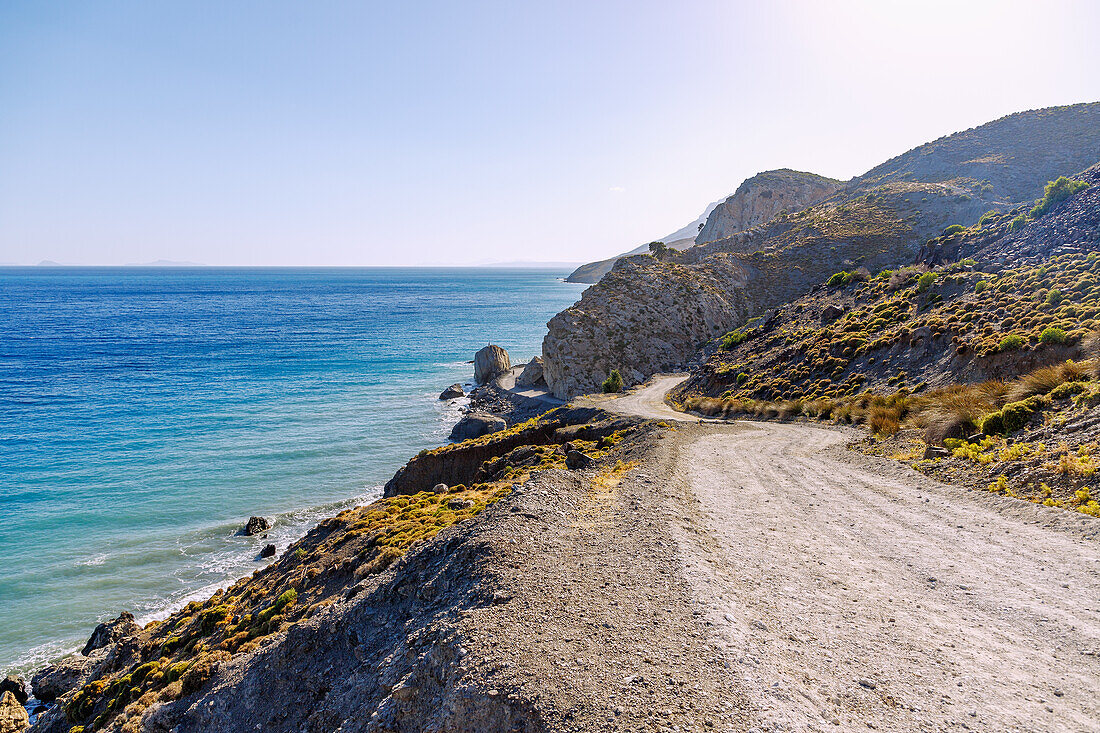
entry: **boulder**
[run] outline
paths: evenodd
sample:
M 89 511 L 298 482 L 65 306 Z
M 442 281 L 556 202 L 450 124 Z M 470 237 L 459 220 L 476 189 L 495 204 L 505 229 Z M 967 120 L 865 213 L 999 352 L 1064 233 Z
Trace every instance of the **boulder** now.
M 474 378 L 477 383 L 482 384 L 507 371 L 512 367 L 507 351 L 496 345 L 491 344 L 476 352 L 474 360 Z
M 450 440 L 458 442 L 496 432 L 506 429 L 507 424 L 503 419 L 487 413 L 468 413 L 454 427 L 450 434 Z
M 106 647 L 126 637 L 136 634 L 141 629 L 135 622 L 132 614 L 128 612 L 122 612 L 117 618 L 97 625 L 88 641 L 80 653 L 87 657 L 92 651 Z
M 584 469 L 591 465 L 593 461 L 591 457 L 577 450 L 573 449 L 568 451 L 566 455 L 566 465 L 571 470 Z
M 267 519 L 262 517 L 252 516 L 248 520 L 242 530 L 244 536 L 252 536 L 268 530 L 271 526 Z
M 462 385 L 458 383 L 455 383 L 443 391 L 439 396 L 439 400 L 447 400 L 459 398 L 465 396 L 465 393 Z
M 843 308 L 833 304 L 828 304 L 822 311 L 820 318 L 821 325 L 827 325 L 832 323 L 844 315 L 845 311 Z
M 11 691 L 4 691 L 0 697 L 0 733 L 17 733 L 29 727 L 29 717 L 25 708 Z
M 260 558 L 268 558 L 276 556 L 277 549 L 274 544 L 266 544 L 260 553 Z
M 31 680 L 31 686 L 34 697 L 44 702 L 50 702 L 83 684 L 86 680 L 104 660 L 107 655 L 105 650 L 97 650 L 88 656 L 72 655 L 35 673 Z
M 14 694 L 19 703 L 24 705 L 28 702 L 29 697 L 25 680 L 21 677 L 10 675 L 0 682 L 0 694 L 7 692 Z
M 545 384 L 543 373 L 543 362 L 541 358 L 536 356 L 530 360 L 516 379 L 516 387 L 532 387 L 540 383 Z

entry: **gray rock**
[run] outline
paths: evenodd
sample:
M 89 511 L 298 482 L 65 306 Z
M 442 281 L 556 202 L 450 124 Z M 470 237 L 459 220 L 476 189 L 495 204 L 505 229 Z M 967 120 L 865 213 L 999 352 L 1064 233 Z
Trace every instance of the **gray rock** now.
M 277 547 L 273 544 L 268 544 L 260 551 L 260 558 L 267 558 L 274 557 L 277 552 Z
M 569 469 L 574 470 L 586 468 L 592 464 L 593 460 L 591 457 L 577 450 L 569 450 L 566 455 L 566 464 Z
M 97 650 L 88 656 L 72 655 L 35 673 L 31 680 L 31 687 L 35 698 L 45 702 L 50 702 L 83 684 L 103 661 L 107 655 L 105 650 Z
M 29 716 L 23 704 L 19 702 L 12 691 L 4 691 L 0 697 L 0 733 L 17 733 L 29 727 Z
M 97 625 L 88 641 L 80 653 L 87 657 L 92 651 L 106 647 L 126 637 L 136 634 L 141 629 L 135 622 L 132 614 L 128 612 L 122 612 L 117 618 Z
M 831 324 L 844 315 L 845 311 L 844 309 L 836 305 L 830 304 L 825 307 L 821 313 L 820 320 L 823 325 Z
M 464 389 L 460 383 L 455 383 L 443 391 L 439 396 L 439 400 L 447 400 L 459 398 L 465 396 Z
M 450 435 L 451 441 L 461 441 L 504 430 L 507 426 L 506 422 L 501 418 L 485 413 L 468 413 L 453 428 Z
M 476 352 L 474 360 L 474 378 L 477 383 L 482 384 L 509 370 L 511 366 L 510 358 L 506 350 L 496 345 L 490 344 Z
M 516 387 L 531 387 L 545 383 L 543 372 L 543 362 L 541 358 L 536 356 L 527 364 L 516 379 Z
M 0 694 L 7 692 L 12 692 L 20 704 L 24 704 L 28 701 L 29 697 L 25 680 L 21 677 L 9 675 L 2 681 L 0 681 Z
M 242 531 L 245 536 L 252 536 L 268 530 L 271 526 L 266 518 L 256 516 L 252 516 L 248 520 Z

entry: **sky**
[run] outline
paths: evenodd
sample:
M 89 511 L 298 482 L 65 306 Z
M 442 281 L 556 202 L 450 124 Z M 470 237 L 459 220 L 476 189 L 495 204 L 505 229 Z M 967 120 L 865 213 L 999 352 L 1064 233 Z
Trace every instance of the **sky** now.
M 773 2 L 419 2 L 415 3 L 235 1 L 50 2 L 7 0 L 0 5 L 0 263 L 122 264 L 163 259 L 217 265 L 409 265 L 531 261 L 590 261 L 622 252 L 681 227 L 757 172 L 786 166 L 846 179 L 928 140 L 1025 109 L 1100 99 L 1100 3 L 1067 1 Z

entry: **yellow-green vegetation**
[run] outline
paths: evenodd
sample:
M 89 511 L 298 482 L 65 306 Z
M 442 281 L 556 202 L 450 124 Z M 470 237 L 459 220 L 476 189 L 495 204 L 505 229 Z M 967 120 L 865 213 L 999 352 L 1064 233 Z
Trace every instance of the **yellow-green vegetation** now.
M 1008 270 L 995 275 L 968 271 L 962 262 L 927 273 L 914 266 L 882 274 L 859 285 L 854 293 L 858 305 L 830 324 L 818 324 L 792 319 L 780 327 L 757 335 L 749 348 L 715 351 L 707 366 L 715 383 L 728 386 L 724 397 L 774 400 L 837 398 L 861 393 L 870 365 L 889 359 L 888 350 L 930 342 L 966 358 L 989 359 L 999 354 L 1071 346 L 1100 326 L 1100 256 L 1076 254 L 1054 257 L 1041 265 Z M 891 385 L 917 391 L 919 386 L 903 377 Z M 784 353 L 781 359 L 773 358 L 777 351 Z
M 853 396 L 772 401 L 733 397 L 717 398 L 690 396 L 681 401 L 682 408 L 713 416 L 749 416 L 785 419 L 799 416 L 851 425 L 865 425 L 873 436 L 887 439 L 905 429 L 921 431 L 927 444 L 945 446 L 948 456 L 981 471 L 1016 462 L 1027 463 L 1031 474 L 1043 476 L 1045 480 L 1025 479 L 1014 486 L 1003 475 L 988 485 L 1001 493 L 1098 516 L 1094 500 L 1079 494 L 1085 482 L 1097 480 L 1095 458 L 1097 447 L 1094 442 L 1072 447 L 1063 442 L 1056 447 L 1042 442 L 1015 441 L 1013 435 L 1032 425 L 1060 424 L 1100 403 L 1100 385 L 1094 381 L 1097 363 L 1068 361 L 1035 370 L 1011 382 L 993 381 L 970 385 L 959 385 L 913 394 L 903 388 L 888 396 L 867 391 Z M 936 469 L 941 458 L 920 459 L 919 455 L 897 455 L 923 470 Z
M 1037 201 L 1030 213 L 1031 218 L 1039 218 L 1056 205 L 1089 186 L 1087 182 L 1068 178 L 1061 175 L 1058 179 L 1048 182 L 1045 188 L 1043 197 Z
M 198 691 L 224 661 L 255 648 L 266 638 L 311 614 L 317 602 L 332 591 L 332 582 L 380 573 L 416 543 L 429 539 L 445 528 L 475 516 L 510 490 L 515 481 L 501 481 L 468 487 L 457 486 L 444 493 L 427 492 L 383 499 L 364 507 L 347 510 L 325 522 L 276 563 L 203 602 L 193 602 L 164 621 L 146 626 L 141 635 L 141 659 L 125 672 L 88 682 L 64 704 L 67 718 L 89 732 L 109 726 L 137 731 L 141 713 L 153 703 L 170 700 Z
M 476 475 L 489 477 L 469 486 L 455 485 L 442 492 L 427 491 L 390 497 L 342 512 L 320 524 L 273 563 L 203 602 L 193 602 L 163 621 L 151 623 L 139 633 L 137 658 L 126 668 L 89 681 L 63 703 L 68 721 L 88 733 L 106 728 L 125 731 L 140 731 L 143 712 L 155 703 L 174 700 L 199 691 L 221 666 L 237 655 L 254 651 L 269 637 L 324 609 L 361 579 L 381 573 L 411 549 L 449 527 L 475 517 L 539 470 L 566 467 L 564 450 L 558 444 L 505 444 L 476 467 Z M 570 439 L 571 446 L 596 460 L 605 457 L 628 436 L 629 428 L 589 439 Z M 543 437 L 535 430 L 552 430 L 560 424 L 536 419 L 505 431 L 512 436 Z
M 607 393 L 618 393 L 622 391 L 624 386 L 624 382 L 620 372 L 615 369 L 611 370 L 607 379 L 602 384 L 602 392 Z

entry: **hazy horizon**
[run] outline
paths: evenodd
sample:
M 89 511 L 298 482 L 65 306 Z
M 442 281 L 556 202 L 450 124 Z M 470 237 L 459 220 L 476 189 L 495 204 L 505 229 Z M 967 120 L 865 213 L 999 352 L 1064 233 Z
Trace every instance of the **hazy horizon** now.
M 679 228 L 756 172 L 788 166 L 846 180 L 921 143 L 1022 110 L 1100 100 L 1100 53 L 1091 36 L 1100 23 L 1100 7 L 1086 2 L 818 3 L 563 3 L 547 7 L 483 2 L 459 8 L 441 2 L 395 7 L 336 2 L 306 6 L 291 4 L 9 3 L 0 8 L 0 147 L 0 262 L 119 265 L 160 260 L 192 261 L 212 266 L 452 266 L 517 261 L 587 262 L 613 256 Z

